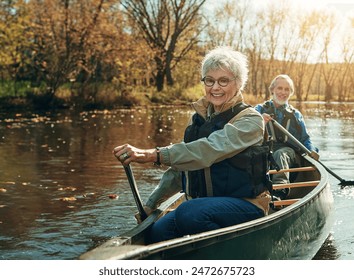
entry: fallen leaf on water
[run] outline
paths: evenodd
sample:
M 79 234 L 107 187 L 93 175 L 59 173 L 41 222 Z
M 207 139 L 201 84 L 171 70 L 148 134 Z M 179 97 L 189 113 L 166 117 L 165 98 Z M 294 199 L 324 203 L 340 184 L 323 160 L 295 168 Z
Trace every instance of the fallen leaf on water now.
M 92 193 L 87 193 L 83 194 L 83 197 L 90 197 L 95 195 L 95 193 L 91 192 Z
M 62 197 L 64 198 L 60 198 L 59 200 L 64 201 L 73 201 L 78 200 L 74 197 Z
M 61 190 L 68 191 L 74 191 L 78 188 L 74 187 L 63 187 L 65 188 L 62 187 L 57 190 L 63 191 Z

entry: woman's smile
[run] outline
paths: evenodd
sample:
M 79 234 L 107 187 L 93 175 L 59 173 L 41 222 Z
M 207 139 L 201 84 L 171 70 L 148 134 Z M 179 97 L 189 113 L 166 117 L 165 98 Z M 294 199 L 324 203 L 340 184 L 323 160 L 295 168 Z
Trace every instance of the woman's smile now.
M 210 86 L 205 85 L 205 89 L 206 95 L 207 100 L 214 105 L 214 109 L 217 111 L 221 110 L 223 105 L 231 99 L 238 91 L 238 89 L 232 73 L 230 71 L 226 71 L 221 69 L 215 69 L 208 71 L 206 76 L 209 82 L 211 80 L 215 82 Z

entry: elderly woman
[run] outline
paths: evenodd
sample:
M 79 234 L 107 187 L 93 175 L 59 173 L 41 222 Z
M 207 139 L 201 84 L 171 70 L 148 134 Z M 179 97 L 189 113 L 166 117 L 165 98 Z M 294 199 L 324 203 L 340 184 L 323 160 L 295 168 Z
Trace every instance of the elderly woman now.
M 170 167 L 164 174 L 158 186 L 150 196 L 145 206 L 145 210 L 148 214 L 158 207 L 160 203 L 172 195 L 182 190 L 186 193 L 187 200 L 176 209 L 163 217 L 153 225 L 150 234 L 151 242 L 155 242 L 226 227 L 262 217 L 268 213 L 270 198 L 266 185 L 266 170 L 262 169 L 262 160 L 252 160 L 248 152 L 252 147 L 260 147 L 263 141 L 264 129 L 264 123 L 261 115 L 250 106 L 243 103 L 242 90 L 246 84 L 248 71 L 247 60 L 243 54 L 226 47 L 218 47 L 208 53 L 202 61 L 201 74 L 205 89 L 205 96 L 191 105 L 195 113 L 186 129 L 183 142 L 164 147 L 152 149 L 140 149 L 128 144 L 118 146 L 112 151 L 124 166 L 132 162 L 163 164 Z
M 291 143 L 283 132 L 276 128 L 270 120 L 274 119 L 278 122 L 285 128 L 311 152 L 314 158 L 318 158 L 318 150 L 313 144 L 307 130 L 304 119 L 300 111 L 296 109 L 288 103 L 290 98 L 294 93 L 294 84 L 292 79 L 286 74 L 280 74 L 273 79 L 269 87 L 269 91 L 271 95 L 271 99 L 262 104 L 258 104 L 255 109 L 262 114 L 263 117 L 267 126 L 268 132 L 274 142 L 273 149 L 273 156 L 280 169 L 287 169 L 297 165 L 297 156 L 295 152 L 297 145 Z M 290 182 L 290 176 L 288 172 L 282 173 L 274 174 L 272 178 L 273 184 L 285 184 Z M 280 199 L 284 199 L 290 194 L 290 189 L 285 189 L 274 191 L 273 194 Z

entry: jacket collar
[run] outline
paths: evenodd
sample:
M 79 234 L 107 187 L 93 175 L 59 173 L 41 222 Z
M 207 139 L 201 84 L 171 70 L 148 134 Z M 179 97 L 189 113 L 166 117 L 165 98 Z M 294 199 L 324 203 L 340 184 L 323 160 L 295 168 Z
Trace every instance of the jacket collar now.
M 191 104 L 192 107 L 196 112 L 197 113 L 205 118 L 206 118 L 214 114 L 215 114 L 213 104 L 207 101 L 205 96 L 203 96 L 203 97 L 196 101 Z M 237 94 L 224 104 L 222 111 L 218 112 L 219 113 L 223 112 L 229 109 L 237 104 L 242 102 L 243 100 L 243 96 L 241 92 Z

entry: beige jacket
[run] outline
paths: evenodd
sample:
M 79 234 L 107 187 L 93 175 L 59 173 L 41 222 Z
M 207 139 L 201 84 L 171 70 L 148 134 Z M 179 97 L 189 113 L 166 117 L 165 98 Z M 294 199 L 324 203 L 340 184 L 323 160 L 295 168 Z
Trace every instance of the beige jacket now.
M 264 128 L 263 118 L 257 111 L 250 107 L 244 110 L 238 114 L 225 125 L 223 129 L 213 132 L 209 137 L 200 139 L 187 143 L 182 142 L 161 148 L 161 162 L 170 167 L 164 174 L 158 186 L 150 196 L 146 204 L 150 208 L 155 209 L 162 202 L 172 195 L 182 190 L 182 186 L 181 171 L 190 171 L 209 168 L 213 164 L 236 155 L 252 145 L 261 145 L 263 140 Z M 204 97 L 192 104 L 193 109 L 199 114 L 205 118 L 212 117 L 214 113 L 212 105 Z M 266 193 L 263 193 L 255 199 L 245 199 L 260 207 L 267 215 L 269 208 L 270 196 Z M 238 94 L 224 105 L 223 112 L 243 101 L 242 94 Z

